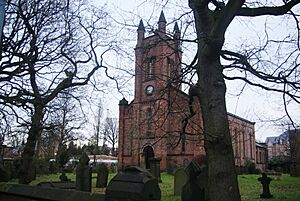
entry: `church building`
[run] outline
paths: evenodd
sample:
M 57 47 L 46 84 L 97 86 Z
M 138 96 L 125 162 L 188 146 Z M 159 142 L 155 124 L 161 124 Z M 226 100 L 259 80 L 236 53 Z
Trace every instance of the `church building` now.
M 189 161 L 200 155 L 205 155 L 202 127 L 203 123 L 201 115 L 199 100 L 194 100 L 187 95 L 182 89 L 182 84 L 181 79 L 184 72 L 182 66 L 182 52 L 180 44 L 180 40 L 181 34 L 177 23 L 175 23 L 173 34 L 166 33 L 166 19 L 162 11 L 158 21 L 158 28 L 152 35 L 145 37 L 145 30 L 142 19 L 140 22 L 137 31 L 137 42 L 135 50 L 135 72 L 134 99 L 129 103 L 124 97 L 119 104 L 119 133 L 118 156 L 119 169 L 129 165 L 137 165 L 145 168 L 149 168 L 151 158 L 159 159 L 161 170 L 167 170 L 171 171 L 180 166 L 184 166 Z M 236 166 L 241 167 L 245 165 L 247 161 L 255 162 L 255 142 L 254 123 L 232 114 L 228 113 L 229 124 L 231 133 Z

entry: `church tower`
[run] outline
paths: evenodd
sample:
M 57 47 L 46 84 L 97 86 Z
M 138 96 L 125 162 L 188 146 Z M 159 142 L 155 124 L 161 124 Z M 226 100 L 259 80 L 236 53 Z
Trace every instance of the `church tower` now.
M 158 22 L 158 28 L 153 35 L 145 38 L 145 29 L 142 19 L 140 22 L 137 31 L 137 44 L 135 50 L 135 56 L 136 60 L 135 69 L 135 101 L 143 102 L 159 98 L 162 94 L 161 92 L 165 90 L 172 81 L 174 87 L 180 90 L 181 86 L 180 82 L 181 70 L 181 50 L 179 41 L 180 37 L 180 33 L 177 22 L 174 27 L 174 34 L 170 35 L 166 33 L 166 19 L 162 10 Z
M 182 121 L 190 115 L 189 97 L 181 89 L 182 71 L 181 73 L 182 53 L 180 43 L 181 34 L 177 23 L 174 24 L 173 33 L 167 32 L 167 22 L 164 14 L 162 11 L 158 20 L 158 27 L 151 35 L 146 36 L 144 22 L 140 20 L 137 30 L 137 41 L 135 49 L 135 69 L 134 100 L 129 103 L 126 99 L 122 99 L 119 104 L 119 130 L 118 159 L 121 169 L 127 165 L 137 165 L 148 169 L 152 160 L 161 160 L 160 165 L 162 170 L 171 169 L 191 159 L 198 154 L 203 153 L 203 148 L 202 144 L 198 142 L 201 135 L 201 117 L 199 111 L 192 118 L 190 122 L 197 122 L 197 124 L 189 122 L 186 126 L 187 137 L 181 133 Z M 197 105 L 198 111 L 201 106 Z
M 167 132 L 166 116 L 169 103 L 170 90 L 180 90 L 181 88 L 180 78 L 181 74 L 181 50 L 179 41 L 180 37 L 180 31 L 176 22 L 173 35 L 166 32 L 167 22 L 162 10 L 158 22 L 158 29 L 151 35 L 145 38 L 145 28 L 142 20 L 140 21 L 137 32 L 137 44 L 135 50 L 135 56 L 136 60 L 135 67 L 135 94 L 133 104 L 134 104 L 137 127 L 136 134 L 139 138 L 138 145 L 143 159 L 136 159 L 140 161 L 140 165 L 148 169 L 150 164 L 149 159 L 158 157 L 156 153 L 161 153 L 158 158 L 164 158 L 166 162 L 167 154 L 167 144 L 165 140 L 159 139 L 163 136 L 165 136 Z M 156 141 L 160 142 L 154 146 Z M 166 155 L 161 155 L 163 153 Z

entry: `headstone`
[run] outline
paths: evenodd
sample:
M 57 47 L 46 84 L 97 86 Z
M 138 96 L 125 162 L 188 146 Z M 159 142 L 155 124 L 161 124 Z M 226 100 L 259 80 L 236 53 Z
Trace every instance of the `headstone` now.
M 181 197 L 181 201 L 204 201 L 205 199 L 205 189 L 199 185 L 197 178 L 197 176 L 201 173 L 201 169 L 200 165 L 196 162 L 195 161 L 191 161 L 187 167 L 186 166 L 185 171 L 188 177 L 187 181 L 184 185 L 182 189 Z
M 156 178 L 158 182 L 162 182 L 160 175 L 160 163 L 161 159 L 157 158 L 152 158 L 148 161 L 150 161 L 150 171 L 152 175 Z
M 109 171 L 107 167 L 104 163 L 102 163 L 98 166 L 97 171 L 97 176 L 96 187 L 99 188 L 103 188 L 107 186 L 108 178 Z
M 115 163 L 111 163 L 110 167 L 110 171 L 113 173 L 116 173 L 117 171 L 117 165 Z
M 84 151 L 83 154 L 82 154 L 76 169 L 76 190 L 82 191 L 86 191 L 91 192 L 91 183 L 92 177 L 91 170 L 89 164 L 89 159 L 86 153 Z
M 68 179 L 68 178 L 65 173 L 66 172 L 62 172 L 60 176 L 59 177 L 60 181 L 70 181 L 70 179 Z
M 49 171 L 52 175 L 55 171 L 55 166 L 54 162 L 50 161 L 49 164 Z
M 8 182 L 9 181 L 9 177 L 6 170 L 5 170 L 4 166 L 0 163 L 0 182 Z
M 174 178 L 174 195 L 180 196 L 182 191 L 182 188 L 187 181 L 187 175 L 184 169 L 185 168 L 179 168 L 175 171 Z
M 157 181 L 151 173 L 146 170 L 139 167 L 133 166 L 127 166 L 123 171 L 119 171 L 117 175 L 110 181 L 106 189 L 106 200 L 109 201 L 161 201 L 161 192 Z
M 262 173 L 262 177 L 258 178 L 258 181 L 260 181 L 263 187 L 263 192 L 260 196 L 260 198 L 271 198 L 274 196 L 270 194 L 269 186 L 271 181 L 273 180 L 269 177 L 268 178 L 266 173 Z

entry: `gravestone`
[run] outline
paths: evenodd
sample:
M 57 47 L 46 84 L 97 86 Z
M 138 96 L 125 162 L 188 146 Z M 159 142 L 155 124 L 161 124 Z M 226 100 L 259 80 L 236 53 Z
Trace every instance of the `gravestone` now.
M 91 169 L 89 165 L 89 159 L 86 153 L 84 151 L 83 154 L 82 154 L 76 169 L 76 190 L 82 191 L 86 191 L 91 192 L 91 182 L 92 178 Z
M 133 166 L 127 166 L 123 171 L 119 171 L 117 175 L 112 178 L 108 185 L 106 189 L 106 201 L 161 201 L 161 192 L 157 181 L 151 173 L 146 170 L 139 167 Z
M 263 187 L 263 192 L 260 196 L 260 198 L 271 198 L 274 196 L 270 194 L 269 185 L 272 180 L 269 176 L 268 178 L 266 173 L 262 173 L 262 177 L 258 178 L 258 181 L 260 181 Z
M 0 162 L 0 182 L 8 182 L 9 180 L 9 176 L 6 170 L 2 164 Z
M 115 163 L 111 163 L 110 167 L 110 171 L 113 173 L 116 173 L 117 171 L 117 165 Z
M 54 161 L 50 161 L 49 164 L 49 171 L 51 174 L 55 173 L 56 169 L 55 167 L 56 165 Z
M 156 178 L 158 182 L 162 182 L 160 175 L 160 163 L 161 159 L 157 158 L 152 158 L 148 161 L 150 161 L 150 171 L 152 175 Z
M 197 180 L 198 174 L 199 176 L 201 172 L 201 168 L 200 165 L 196 162 L 192 160 L 189 164 L 185 169 L 185 171 L 188 177 L 187 181 L 184 185 L 182 189 L 181 197 L 181 201 L 204 201 L 205 199 L 205 189 L 199 185 L 198 178 Z
M 185 168 L 179 168 L 175 171 L 174 178 L 174 195 L 180 196 L 182 191 L 182 188 L 187 181 L 187 175 L 184 169 Z
M 101 188 L 103 188 L 107 186 L 108 178 L 109 171 L 107 167 L 104 163 L 102 163 L 98 166 L 97 171 L 97 176 L 96 187 Z
M 70 179 L 68 179 L 68 178 L 65 173 L 66 172 L 62 172 L 60 176 L 59 177 L 60 181 L 70 181 Z

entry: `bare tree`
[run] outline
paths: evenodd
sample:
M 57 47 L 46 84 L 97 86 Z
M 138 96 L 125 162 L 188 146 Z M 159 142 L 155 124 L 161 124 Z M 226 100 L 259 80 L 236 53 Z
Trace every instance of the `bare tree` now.
M 106 138 L 108 143 L 112 146 L 112 155 L 115 156 L 116 156 L 116 146 L 118 142 L 118 120 L 117 118 L 107 117 L 105 120 L 103 133 L 105 137 Z
M 28 138 L 22 156 L 22 165 L 20 169 L 19 183 L 28 183 L 32 180 L 31 175 L 35 144 L 40 137 L 43 127 L 42 123 L 45 116 L 45 109 L 59 94 L 70 88 L 75 88 L 88 84 L 95 72 L 101 68 L 108 70 L 102 63 L 104 54 L 110 50 L 112 46 L 105 37 L 109 35 L 107 31 L 108 23 L 106 19 L 107 14 L 102 7 L 98 9 L 89 5 L 86 1 L 80 0 L 64 0 L 60 1 L 54 0 L 49 1 L 43 0 L 30 1 L 22 0 L 11 0 L 7 2 L 6 14 L 2 39 L 2 47 L 0 69 L 0 104 L 5 106 L 17 115 L 17 122 L 25 121 L 29 125 Z
M 55 101 L 51 102 L 51 103 L 47 108 L 47 117 L 44 124 L 44 129 L 42 133 L 41 139 L 39 140 L 41 145 L 42 150 L 49 153 L 53 158 L 55 151 L 58 156 L 60 153 L 61 147 L 69 143 L 83 138 L 79 131 L 85 123 L 86 121 L 85 117 L 83 112 L 73 99 L 69 93 L 67 94 L 60 94 Z M 37 151 L 41 151 L 40 149 Z M 49 151 L 46 150 L 49 149 Z

